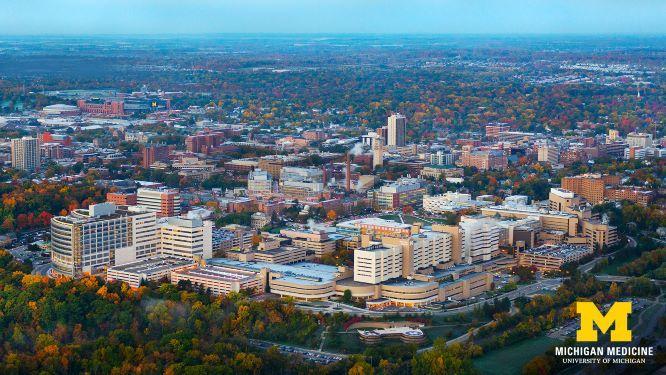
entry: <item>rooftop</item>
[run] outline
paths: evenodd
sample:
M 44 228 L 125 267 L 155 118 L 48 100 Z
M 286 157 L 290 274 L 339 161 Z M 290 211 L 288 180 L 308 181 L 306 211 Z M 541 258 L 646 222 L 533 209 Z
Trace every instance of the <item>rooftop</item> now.
M 157 257 L 153 258 L 149 258 L 126 264 L 111 267 L 110 270 L 138 274 L 150 274 L 157 273 L 179 267 L 190 265 L 194 265 L 196 263 L 191 259 L 172 257 Z

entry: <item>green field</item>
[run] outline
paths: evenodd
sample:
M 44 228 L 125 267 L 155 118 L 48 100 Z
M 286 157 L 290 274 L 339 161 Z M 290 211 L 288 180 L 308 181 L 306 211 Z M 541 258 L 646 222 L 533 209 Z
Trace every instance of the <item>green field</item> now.
M 506 375 L 510 375 L 521 374 L 522 367 L 534 357 L 544 353 L 553 346 L 560 342 L 545 336 L 540 337 L 524 341 L 514 345 L 492 351 L 474 360 L 474 364 L 481 374 Z

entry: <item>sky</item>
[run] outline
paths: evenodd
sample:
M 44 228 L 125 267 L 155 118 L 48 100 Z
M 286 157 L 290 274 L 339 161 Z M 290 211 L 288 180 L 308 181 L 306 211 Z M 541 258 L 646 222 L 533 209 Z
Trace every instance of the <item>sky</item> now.
M 358 33 L 399 34 L 666 34 L 666 0 L 232 0 L 0 0 L 0 35 L 182 34 L 243 33 Z

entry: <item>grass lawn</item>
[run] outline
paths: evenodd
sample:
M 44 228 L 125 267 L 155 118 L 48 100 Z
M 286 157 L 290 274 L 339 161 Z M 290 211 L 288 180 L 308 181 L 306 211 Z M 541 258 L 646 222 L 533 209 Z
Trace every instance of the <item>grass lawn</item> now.
M 323 350 L 332 352 L 350 354 L 361 353 L 366 349 L 366 345 L 361 342 L 356 331 L 352 330 L 346 333 L 337 333 L 337 340 L 331 340 L 330 335 L 326 334 Z
M 503 348 L 492 351 L 474 360 L 474 364 L 481 374 L 508 375 L 520 374 L 524 365 L 536 356 L 544 353 L 553 346 L 560 342 L 556 339 L 552 339 L 546 336 L 531 339 Z
M 626 258 L 621 259 L 617 257 L 607 265 L 598 272 L 595 273 L 599 274 L 616 275 L 619 267 L 640 257 L 641 253 L 632 253 Z

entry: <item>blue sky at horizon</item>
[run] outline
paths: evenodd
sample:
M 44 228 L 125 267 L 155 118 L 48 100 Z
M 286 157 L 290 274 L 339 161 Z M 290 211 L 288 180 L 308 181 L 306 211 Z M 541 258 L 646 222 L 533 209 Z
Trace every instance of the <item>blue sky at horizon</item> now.
M 450 34 L 666 34 L 666 0 L 455 0 L 191 0 L 0 0 L 0 34 L 9 35 L 165 34 L 244 33 L 309 33 Z

